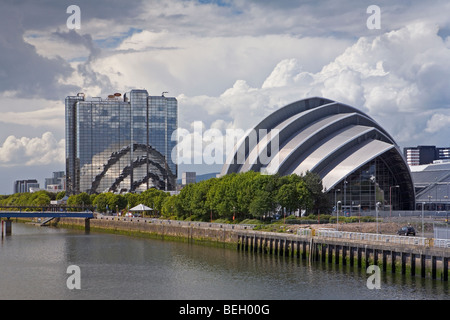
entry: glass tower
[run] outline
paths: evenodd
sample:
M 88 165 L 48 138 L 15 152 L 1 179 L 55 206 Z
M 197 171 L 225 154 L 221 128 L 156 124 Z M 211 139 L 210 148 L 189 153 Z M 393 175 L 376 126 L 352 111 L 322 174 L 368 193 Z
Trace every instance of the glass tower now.
M 75 96 L 68 96 L 65 101 L 66 115 L 66 186 L 68 194 L 76 194 L 82 192 L 86 192 L 90 194 L 105 192 L 140 192 L 152 187 L 164 190 L 175 190 L 177 171 L 176 159 L 172 159 L 172 150 L 176 145 L 176 141 L 171 141 L 172 134 L 177 128 L 177 101 L 174 97 L 156 96 L 149 96 L 146 90 L 132 90 L 122 95 L 117 93 L 104 100 L 100 98 L 85 99 L 84 94 L 79 94 Z

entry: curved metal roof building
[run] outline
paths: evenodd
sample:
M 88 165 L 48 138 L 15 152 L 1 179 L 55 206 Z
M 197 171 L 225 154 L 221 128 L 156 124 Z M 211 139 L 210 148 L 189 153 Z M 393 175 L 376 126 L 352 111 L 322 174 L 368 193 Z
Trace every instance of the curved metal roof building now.
M 390 135 L 370 117 L 354 107 L 320 97 L 315 97 L 294 102 L 279 109 L 264 119 L 245 135 L 235 146 L 222 169 L 221 175 L 237 172 L 245 172 L 249 170 L 265 172 L 272 174 L 288 175 L 294 173 L 301 175 L 307 171 L 317 173 L 322 179 L 324 190 L 348 207 L 364 210 L 373 210 L 377 202 L 384 206 L 392 206 L 392 210 L 413 210 L 415 203 L 414 188 L 409 168 L 398 146 Z

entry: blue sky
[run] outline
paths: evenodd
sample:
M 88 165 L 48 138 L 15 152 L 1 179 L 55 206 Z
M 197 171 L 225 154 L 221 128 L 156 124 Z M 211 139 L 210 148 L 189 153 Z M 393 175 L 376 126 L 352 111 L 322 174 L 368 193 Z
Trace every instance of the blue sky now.
M 361 108 L 388 130 L 401 147 L 423 144 L 450 146 L 450 89 L 450 21 L 448 1 L 376 1 L 381 10 L 381 29 L 367 29 L 367 8 L 373 1 L 297 1 L 229 0 L 207 1 L 185 0 L 76 1 L 81 10 L 81 29 L 68 30 L 66 9 L 73 1 L 21 1 L 3 0 L 0 15 L 0 105 L 3 115 L 0 120 L 0 193 L 10 193 L 15 179 L 37 178 L 42 184 L 52 171 L 64 170 L 64 97 L 80 92 L 93 96 L 105 97 L 112 92 L 125 92 L 133 88 L 144 88 L 156 96 L 165 91 L 179 100 L 179 126 L 191 131 L 193 122 L 201 121 L 205 129 L 248 129 L 272 111 L 288 103 L 310 96 L 322 96 Z M 201 166 L 201 172 L 220 171 L 218 166 Z

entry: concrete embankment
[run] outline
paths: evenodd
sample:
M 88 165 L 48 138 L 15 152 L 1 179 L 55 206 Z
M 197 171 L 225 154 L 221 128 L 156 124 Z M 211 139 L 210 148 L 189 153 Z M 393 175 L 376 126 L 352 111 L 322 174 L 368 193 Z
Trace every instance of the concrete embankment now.
M 73 218 L 61 218 L 58 224 L 64 227 L 78 227 L 129 235 L 145 236 L 162 239 L 196 242 L 203 242 L 245 251 L 257 252 L 274 255 L 288 256 L 329 263 L 356 266 L 363 269 L 372 264 L 380 266 L 383 271 L 399 272 L 405 274 L 408 268 L 410 274 L 448 281 L 450 252 L 449 248 L 436 248 L 429 245 L 409 245 L 368 241 L 328 238 L 306 235 L 302 236 L 288 233 L 278 233 L 248 230 L 248 226 L 198 222 L 172 221 L 152 219 L 113 217 L 102 216 L 96 219 L 89 220 Z
M 242 227 L 232 227 L 228 225 L 193 222 L 188 223 L 175 221 L 160 221 L 156 219 L 130 218 L 103 216 L 102 217 L 90 220 L 88 228 L 92 230 L 112 232 L 122 234 L 141 236 L 145 236 L 155 238 L 185 241 L 204 242 L 208 242 L 233 246 L 237 243 L 238 237 L 236 233 L 237 229 L 242 230 Z M 76 227 L 85 228 L 86 219 L 68 218 L 61 218 L 57 225 L 65 227 Z

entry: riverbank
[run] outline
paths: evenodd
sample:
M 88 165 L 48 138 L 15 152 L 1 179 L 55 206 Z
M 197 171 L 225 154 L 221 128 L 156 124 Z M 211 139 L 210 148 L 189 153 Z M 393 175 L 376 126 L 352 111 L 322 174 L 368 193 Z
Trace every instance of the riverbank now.
M 235 224 L 184 221 L 105 216 L 101 216 L 88 220 L 77 218 L 60 218 L 57 223 L 58 227 L 84 229 L 96 231 L 126 235 L 210 245 L 259 252 L 272 252 L 272 248 L 275 255 L 298 256 L 305 258 L 331 262 L 331 258 L 325 257 L 334 257 L 337 264 L 348 259 L 360 267 L 372 261 L 375 265 L 381 263 L 385 271 L 389 265 L 393 273 L 397 270 L 404 274 L 408 266 L 412 269 L 411 274 L 415 274 L 416 265 L 420 265 L 420 275 L 425 278 L 429 273 L 432 279 L 448 280 L 448 261 L 450 257 L 450 252 L 445 248 L 439 248 L 427 245 L 423 246 L 408 242 L 384 241 L 374 241 L 369 238 L 357 239 L 312 237 L 308 235 L 298 236 L 292 225 L 286 225 L 274 224 L 280 229 L 276 232 L 253 230 L 253 226 Z M 352 227 L 378 228 L 379 233 L 387 234 L 386 231 L 398 230 L 396 224 L 391 222 L 368 223 L 354 223 Z M 304 228 L 323 228 L 327 225 L 300 225 Z M 338 226 L 340 231 L 346 231 L 344 227 L 352 224 L 343 224 Z M 332 229 L 337 228 L 336 224 L 331 224 Z M 346 257 L 350 253 L 350 258 Z
M 91 219 L 89 224 L 91 229 L 97 231 L 139 236 L 144 236 L 161 239 L 169 239 L 181 241 L 191 241 L 204 242 L 209 241 L 228 244 L 236 243 L 237 239 L 233 234 L 233 230 L 252 229 L 256 226 L 255 230 L 270 232 L 289 233 L 296 234 L 298 229 L 306 228 L 313 229 L 324 228 L 350 232 L 371 233 L 377 233 L 387 235 L 396 235 L 398 230 L 405 225 L 405 222 L 388 221 L 372 222 L 329 224 L 301 224 L 297 225 L 276 223 L 268 225 L 247 225 L 220 223 L 213 223 L 190 221 L 165 220 L 155 219 L 127 217 L 105 216 L 100 215 L 95 219 Z M 76 218 L 61 218 L 52 224 L 68 228 L 85 228 L 85 220 Z M 424 237 L 433 237 L 433 223 L 424 223 Z M 421 235 L 422 226 L 419 222 L 410 224 L 415 228 L 418 236 Z
M 177 221 L 171 221 L 154 219 L 130 218 L 107 216 L 102 216 L 89 220 L 89 229 L 93 231 L 152 238 L 164 240 L 169 240 L 198 243 L 205 243 L 216 246 L 235 248 L 237 241 L 237 235 L 234 228 L 227 227 L 222 224 L 207 224 L 211 226 L 205 227 L 205 223 L 195 222 L 185 223 Z M 57 227 L 85 229 L 85 220 L 76 218 L 61 218 L 57 223 Z

